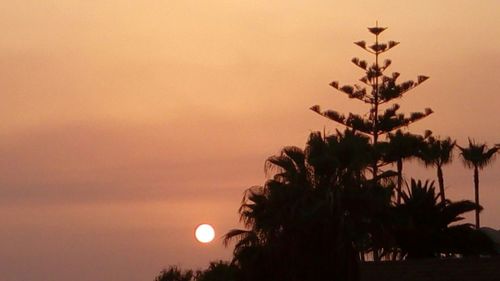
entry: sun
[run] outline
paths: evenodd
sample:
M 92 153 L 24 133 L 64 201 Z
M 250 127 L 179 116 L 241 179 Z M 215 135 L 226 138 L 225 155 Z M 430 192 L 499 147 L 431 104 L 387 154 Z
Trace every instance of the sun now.
M 196 227 L 195 232 L 195 236 L 198 241 L 202 243 L 208 243 L 214 240 L 215 234 L 214 228 L 211 225 L 207 224 L 201 224 Z

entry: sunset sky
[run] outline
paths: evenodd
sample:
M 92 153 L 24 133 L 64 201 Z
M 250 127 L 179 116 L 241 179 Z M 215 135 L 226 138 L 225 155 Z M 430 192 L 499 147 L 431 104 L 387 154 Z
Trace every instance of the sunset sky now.
M 161 269 L 171 264 L 189 268 L 203 268 L 212 260 L 231 258 L 231 248 L 225 249 L 219 241 L 205 245 L 196 242 L 193 235 L 194 227 L 201 222 L 213 223 L 218 239 L 229 229 L 239 226 L 237 210 L 245 188 L 264 183 L 264 160 L 286 145 L 304 146 L 310 132 L 324 129 L 331 132 L 340 127 L 307 109 L 315 104 L 345 112 L 366 113 L 367 107 L 334 91 L 328 84 L 333 80 L 350 84 L 363 75 L 349 60 L 355 56 L 372 59 L 351 42 L 372 39 L 366 28 L 377 21 L 390 28 L 382 34 L 382 39 L 402 42 L 385 57 L 393 59 L 391 70 L 400 72 L 403 79 L 413 79 L 423 73 L 431 78 L 400 101 L 404 113 L 431 107 L 436 113 L 409 128 L 416 134 L 430 128 L 436 135 L 450 136 L 465 146 L 468 137 L 490 144 L 500 143 L 500 0 L 349 1 L 171 0 L 22 0 L 2 2 L 0 6 L 0 188 L 0 279 L 7 281 L 46 280 L 58 281 L 119 280 L 152 280 Z M 482 225 L 500 229 L 500 162 L 481 172 Z M 444 168 L 447 192 L 451 199 L 473 199 L 472 174 L 456 156 L 454 164 Z M 416 162 L 406 176 L 434 179 L 434 170 L 426 170 Z

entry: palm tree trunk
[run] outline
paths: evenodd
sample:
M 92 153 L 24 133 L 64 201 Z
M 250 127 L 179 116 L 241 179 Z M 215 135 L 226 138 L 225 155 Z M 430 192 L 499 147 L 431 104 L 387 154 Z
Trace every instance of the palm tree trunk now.
M 444 203 L 446 199 L 445 198 L 444 181 L 442 169 L 440 165 L 437 165 L 437 174 L 439 186 L 440 192 L 441 202 Z
M 403 163 L 402 159 L 398 159 L 397 164 L 398 181 L 397 184 L 397 203 L 400 204 L 401 202 L 402 183 L 403 180 L 402 175 L 403 167 Z
M 480 227 L 479 205 L 479 175 L 478 168 L 476 165 L 474 168 L 474 179 L 475 197 L 475 202 L 477 206 L 475 213 L 475 217 L 476 229 L 479 229 Z

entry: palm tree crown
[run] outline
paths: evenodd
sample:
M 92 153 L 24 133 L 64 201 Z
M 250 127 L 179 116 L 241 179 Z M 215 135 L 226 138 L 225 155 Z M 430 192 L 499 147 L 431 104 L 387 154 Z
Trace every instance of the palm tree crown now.
M 453 159 L 453 149 L 457 143 L 449 137 L 441 140 L 441 139 L 430 136 L 428 139 L 425 146 L 422 147 L 419 157 L 424 163 L 427 166 L 443 165 L 451 163 Z
M 437 169 L 437 174 L 438 180 L 441 199 L 442 203 L 446 200 L 444 186 L 444 179 L 442 170 L 442 166 L 451 163 L 453 159 L 453 150 L 456 144 L 457 143 L 450 138 L 441 139 L 430 136 L 421 148 L 418 156 L 423 162 L 426 166 L 435 166 Z
M 500 146 L 496 145 L 490 149 L 486 144 L 476 144 L 473 140 L 469 139 L 469 146 L 465 148 L 457 145 L 461 151 L 461 154 L 464 165 L 469 168 L 473 168 L 478 167 L 476 168 L 482 169 L 490 164 L 494 161 L 496 154 L 500 148 Z
M 426 136 L 415 135 L 408 132 L 404 133 L 400 130 L 398 130 L 394 133 L 389 133 L 387 137 L 389 142 L 381 143 L 379 146 L 382 151 L 384 161 L 387 162 L 396 163 L 397 171 L 397 189 L 396 200 L 399 204 L 401 201 L 401 197 L 403 178 L 403 161 L 410 158 L 414 157 L 418 155 L 419 149 L 422 145 L 426 137 L 431 134 L 428 130 L 425 135 Z

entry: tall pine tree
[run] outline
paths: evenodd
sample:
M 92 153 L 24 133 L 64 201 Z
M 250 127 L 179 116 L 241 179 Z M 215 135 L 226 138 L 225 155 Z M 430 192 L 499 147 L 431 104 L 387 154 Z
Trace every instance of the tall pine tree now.
M 415 122 L 429 115 L 434 112 L 430 108 L 426 108 L 423 112 L 414 112 L 407 115 L 398 112 L 401 106 L 393 101 L 400 98 L 406 93 L 413 89 L 428 79 L 428 77 L 421 75 L 417 77 L 416 81 L 410 80 L 403 82 L 397 82 L 401 73 L 393 72 L 389 75 L 385 73 L 391 64 L 391 60 L 386 59 L 381 63 L 381 56 L 388 51 L 399 44 L 399 42 L 391 41 L 384 43 L 379 41 L 380 34 L 388 28 L 385 27 L 379 27 L 378 24 L 374 27 L 367 28 L 375 37 L 375 42 L 369 46 L 364 40 L 354 43 L 370 54 L 374 57 L 374 61 L 371 65 L 366 61 L 356 57 L 351 60 L 355 65 L 363 70 L 365 75 L 358 80 L 364 84 L 345 85 L 341 86 L 336 80 L 330 83 L 333 88 L 353 99 L 357 99 L 367 104 L 370 108 L 367 117 L 352 113 L 345 115 L 333 110 L 322 110 L 318 104 L 311 107 L 312 110 L 319 114 L 345 126 L 353 130 L 370 136 L 372 140 L 372 144 L 376 147 L 380 141 L 380 137 L 403 127 L 406 127 Z M 374 161 L 372 168 L 373 179 L 377 180 L 380 166 L 385 164 L 382 156 L 374 157 Z

